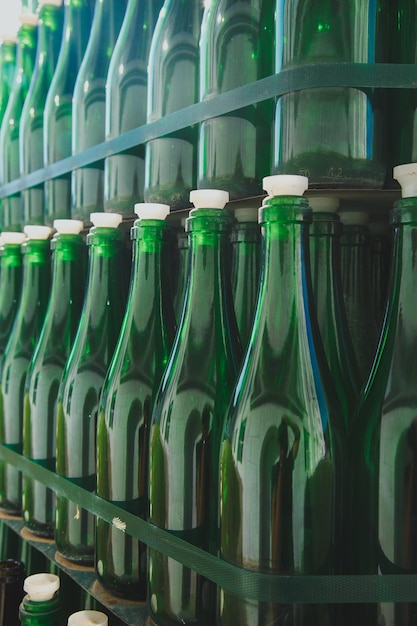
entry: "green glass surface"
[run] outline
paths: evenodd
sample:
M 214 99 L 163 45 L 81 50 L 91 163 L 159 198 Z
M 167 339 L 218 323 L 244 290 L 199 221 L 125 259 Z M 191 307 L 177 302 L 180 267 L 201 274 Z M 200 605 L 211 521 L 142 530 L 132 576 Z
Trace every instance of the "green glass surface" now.
M 25 595 L 19 608 L 19 618 L 22 626 L 61 626 L 61 605 L 59 591 L 57 591 L 52 599 L 41 601 L 33 601 L 28 594 Z
M 387 289 L 390 270 L 392 247 L 392 240 L 391 233 L 387 224 L 375 222 L 375 227 L 372 221 L 369 225 L 371 230 L 370 254 L 371 260 L 371 283 L 373 295 L 375 323 L 380 329 L 386 305 Z M 377 230 L 373 230 L 376 226 Z
M 72 103 L 72 153 L 76 154 L 105 140 L 106 81 L 111 58 L 121 27 L 128 0 L 96 0 L 91 30 L 85 53 L 75 81 Z M 89 222 L 90 212 L 103 211 L 104 181 L 104 160 L 73 171 L 71 181 L 71 217 Z
M 82 235 L 62 234 L 57 233 L 51 241 L 52 257 L 52 283 L 50 296 L 42 330 L 27 372 L 25 387 L 23 415 L 23 454 L 54 471 L 56 451 L 56 415 L 58 390 L 63 372 L 79 323 L 85 290 L 86 258 L 86 248 Z M 35 534 L 52 538 L 54 534 L 55 522 L 55 497 L 53 491 L 33 479 L 28 475 L 23 475 L 22 512 L 25 525 Z
M 204 101 L 233 89 L 273 74 L 274 48 L 274 19 L 275 3 L 271 0 L 214 0 L 206 6 L 201 29 L 200 48 L 200 100 Z M 198 187 L 226 189 L 232 198 L 262 195 L 261 179 L 270 173 L 273 110 L 272 101 L 267 100 L 238 110 L 224 116 L 219 116 L 203 122 L 200 127 L 198 165 Z
M 3 185 L 20 177 L 19 152 L 19 137 L 20 131 L 19 127 L 20 119 L 25 99 L 28 92 L 35 61 L 37 42 L 37 26 L 29 23 L 24 23 L 19 27 L 16 57 L 16 68 L 14 79 L 5 113 L 4 114 L 0 130 L 0 144 L 1 148 L 0 169 L 0 180 Z M 20 193 L 2 199 L 2 226 L 4 230 L 21 231 L 23 226 L 22 201 Z
M 21 293 L 22 277 L 22 267 L 23 263 L 20 244 L 6 244 L 0 247 L 0 274 L 1 278 L 0 297 L 0 372 L 3 357 L 11 332 L 17 311 Z
M 219 446 L 225 411 L 233 390 L 241 360 L 241 348 L 233 306 L 228 258 L 231 219 L 227 211 L 220 209 L 192 209 L 186 225 L 190 238 L 189 276 L 183 313 L 174 344 L 155 404 L 150 428 L 150 473 L 149 486 L 150 522 L 162 528 L 167 529 L 186 540 L 215 554 L 218 548 L 218 466 Z M 149 552 L 149 575 L 148 604 L 151 619 L 158 625 L 183 624 L 212 624 L 215 605 L 215 585 L 152 548 Z
M 176 234 L 176 242 L 177 246 L 176 253 L 176 258 L 177 262 L 175 267 L 173 280 L 173 294 L 175 317 L 178 325 L 179 325 L 185 300 L 185 295 L 187 286 L 188 274 L 189 242 L 189 235 L 182 226 Z
M 162 220 L 141 219 L 136 221 L 132 232 L 133 244 L 133 262 L 130 292 L 122 328 L 112 361 L 108 371 L 101 396 L 97 432 L 97 492 L 99 496 L 114 502 L 141 517 L 147 518 L 149 437 L 150 421 L 157 391 L 168 360 L 176 329 L 170 285 L 168 225 Z M 146 546 L 127 535 L 121 529 L 111 525 L 101 519 L 97 519 L 96 538 L 96 568 L 100 581 L 109 589 L 118 595 L 132 599 L 144 601 L 146 597 L 147 577 Z
M 72 127 L 72 100 L 76 78 L 87 46 L 93 16 L 94 0 L 64 0 L 64 16 L 63 35 L 55 70 L 47 95 L 44 108 L 43 133 L 44 165 L 47 166 L 71 155 Z M 45 224 L 52 226 L 54 219 L 64 219 L 70 217 L 71 207 L 71 175 L 69 173 L 60 177 L 45 182 Z
M 415 296 L 417 288 L 417 275 L 415 264 L 417 249 L 417 198 L 406 198 L 396 202 L 391 213 L 391 222 L 393 226 L 393 255 L 388 291 L 388 304 L 376 357 L 371 373 L 362 393 L 360 404 L 355 420 L 350 447 L 353 453 L 350 512 L 352 517 L 352 569 L 354 573 L 372 574 L 376 573 L 389 574 L 417 573 L 416 546 L 416 504 L 415 491 L 416 469 L 415 457 L 416 451 L 415 435 L 417 404 L 415 344 L 417 337 L 417 320 L 415 312 Z M 366 605 L 368 612 L 362 622 L 374 626 L 381 623 L 387 626 L 410 626 L 416 622 L 416 604 L 394 604 Z
M 313 212 L 313 219 L 310 229 L 310 256 L 313 294 L 320 334 L 330 371 L 332 376 L 342 409 L 346 428 L 349 432 L 357 405 L 360 389 L 363 382 L 349 329 L 343 296 L 340 251 L 340 240 L 342 232 L 342 226 L 339 216 L 332 213 L 322 212 Z
M 87 237 L 89 248 L 89 266 L 83 310 L 75 339 L 63 373 L 58 394 L 56 468 L 57 473 L 91 492 L 96 491 L 96 429 L 99 398 L 108 366 L 112 358 L 121 327 L 127 296 L 127 282 L 123 266 L 124 242 L 122 233 L 118 228 L 92 227 Z M 57 510 L 55 532 L 55 539 L 59 552 L 69 560 L 91 564 L 94 556 L 94 516 L 60 494 L 56 503 Z
M 20 175 L 25 175 L 42 168 L 44 164 L 43 153 L 43 141 L 44 107 L 58 57 L 62 34 L 64 11 L 63 5 L 57 6 L 50 4 L 43 4 L 39 11 L 38 34 L 38 41 L 34 68 L 28 92 L 23 107 L 20 120 L 19 141 L 19 151 Z M 22 191 L 23 219 L 23 224 L 44 224 L 44 185 L 42 184 Z
M 199 101 L 198 87 L 199 73 L 198 60 L 200 28 L 203 14 L 203 3 L 198 0 L 165 0 L 156 26 L 149 57 L 149 81 L 147 111 L 147 122 L 151 122 Z M 196 187 L 198 126 L 194 125 L 167 136 L 148 142 L 146 146 L 145 167 L 145 197 L 147 201 L 168 203 L 174 210 L 190 206 L 188 193 Z
M 11 41 L 6 39 L 0 43 L 0 125 L 1 125 L 7 106 L 14 79 L 16 68 L 16 54 L 17 48 L 16 41 Z
M 4 354 L 1 375 L 0 406 L 0 441 L 21 453 L 23 446 L 23 414 L 24 384 L 29 365 L 42 328 L 50 292 L 50 244 L 48 240 L 27 239 L 22 245 L 23 261 L 23 275 L 21 296 L 15 320 Z M 0 507 L 13 514 L 21 514 L 21 473 L 8 464 L 0 462 Z
M 343 517 L 346 513 L 344 480 L 346 442 L 342 412 L 336 397 L 321 345 L 313 301 L 309 258 L 308 225 L 312 215 L 306 199 L 292 196 L 270 197 L 259 211 L 263 235 L 261 283 L 252 336 L 226 418 L 221 445 L 220 468 L 220 524 L 221 558 L 241 567 L 259 571 L 286 575 L 335 573 L 343 568 Z M 301 624 L 332 626 L 337 623 L 334 606 L 329 605 L 309 605 L 271 604 L 237 597 L 225 590 L 220 590 L 220 624 L 246 626 Z
M 148 84 L 148 78 L 153 70 L 148 67 L 149 51 L 156 21 L 163 0 L 129 0 L 120 33 L 111 59 L 107 78 L 108 86 L 106 93 L 106 139 L 112 138 L 146 123 L 146 111 Z M 144 173 L 145 164 L 144 157 L 145 146 L 138 146 L 127 151 L 107 157 L 104 164 L 104 207 L 106 211 L 116 211 L 129 218 L 134 217 L 133 207 L 135 203 L 143 201 Z
M 309 187 L 344 188 L 382 188 L 387 171 L 385 148 L 385 96 L 382 90 L 370 88 L 364 90 L 340 87 L 327 87 L 293 91 L 278 99 L 275 114 L 275 138 L 273 170 L 283 174 L 299 174 L 309 177 Z M 386 29 L 388 4 L 387 0 L 300 0 L 278 0 L 276 7 L 276 72 L 306 64 L 355 62 L 360 63 L 387 62 L 387 36 Z

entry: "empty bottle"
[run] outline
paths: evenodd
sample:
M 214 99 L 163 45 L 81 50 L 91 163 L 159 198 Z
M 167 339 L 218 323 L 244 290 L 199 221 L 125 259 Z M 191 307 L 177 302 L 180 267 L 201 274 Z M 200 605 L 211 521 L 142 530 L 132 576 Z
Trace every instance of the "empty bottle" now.
M 185 230 L 186 216 L 180 219 L 180 227 L 176 233 L 176 262 L 175 269 L 172 273 L 173 292 L 174 308 L 175 316 L 178 326 L 181 318 L 187 285 L 188 271 L 189 243 L 189 238 L 188 234 Z
M 199 77 L 198 51 L 200 30 L 203 13 L 203 4 L 197 0 L 165 0 L 157 22 L 149 56 L 149 81 L 147 111 L 147 123 L 151 122 L 199 101 L 198 87 Z M 152 140 L 146 144 L 145 173 L 145 200 L 152 202 L 166 202 L 173 209 L 189 207 L 189 193 L 196 186 L 197 176 L 197 157 L 198 125 L 193 125 L 164 137 Z
M 78 72 L 73 92 L 72 107 L 72 153 L 76 154 L 104 141 L 105 135 L 106 81 L 111 58 L 126 10 L 127 0 L 96 0 L 91 30 L 85 53 Z M 88 222 L 91 212 L 103 211 L 104 177 L 104 159 L 72 171 L 71 188 L 71 217 Z
M 0 562 L 0 622 L 1 626 L 20 626 L 19 613 L 19 606 L 24 595 L 23 586 L 25 575 L 25 567 L 23 562 L 12 559 L 7 559 Z
M 1 277 L 0 298 L 0 372 L 4 353 L 11 333 L 17 311 L 21 293 L 23 257 L 22 256 L 22 244 L 25 238 L 24 233 L 12 232 L 3 231 L 0 236 L 0 273 Z
M 14 79 L 16 68 L 17 36 L 17 34 L 2 34 L 0 37 L 0 125 L 1 125 L 7 106 Z
M 19 608 L 19 615 L 21 626 L 60 626 L 61 622 L 61 604 L 59 592 L 60 584 L 60 580 L 58 575 L 49 573 L 36 573 L 26 578 L 24 582 L 24 590 L 26 594 L 23 598 Z
M 155 399 L 169 356 L 176 328 L 171 291 L 169 265 L 169 227 L 165 219 L 170 209 L 168 205 L 147 203 L 134 205 L 139 218 L 132 229 L 133 249 L 133 261 L 131 286 L 123 325 L 110 367 L 107 374 L 101 397 L 97 433 L 97 492 L 99 496 L 115 503 L 138 516 L 147 517 L 149 437 L 150 422 Z M 147 583 L 146 546 L 105 521 L 98 519 L 96 541 L 96 567 L 100 581 L 117 595 L 145 601 Z
M 223 207 L 229 198 L 227 192 L 216 190 L 191 191 L 190 200 L 196 208 L 191 210 L 186 225 L 190 240 L 187 290 L 181 321 L 155 403 L 151 421 L 149 499 L 151 522 L 215 554 L 218 548 L 216 539 L 218 523 L 218 453 L 225 411 L 232 393 L 241 359 L 241 350 L 231 291 L 229 255 L 231 216 Z M 152 549 L 149 552 L 149 576 L 148 603 L 150 616 L 155 624 L 212 624 L 215 605 L 215 586 L 174 560 Z
M 67 622 L 68 626 L 107 626 L 108 622 L 108 616 L 102 612 L 93 610 L 83 610 L 77 612 L 70 615 Z
M 200 47 L 200 100 L 204 101 L 231 90 L 273 74 L 274 52 L 274 24 L 275 2 L 271 0 L 251 0 L 243 2 L 236 0 L 214 0 L 206 5 L 201 28 Z M 273 109 L 271 100 L 266 100 L 202 122 L 200 126 L 198 166 L 198 188 L 213 187 L 227 190 L 232 198 L 257 196 L 262 193 L 260 180 L 270 172 Z
M 52 259 L 52 283 L 50 296 L 42 330 L 28 369 L 25 385 L 23 416 L 23 454 L 55 472 L 56 440 L 56 415 L 58 390 L 62 375 L 79 323 L 85 290 L 86 258 L 86 248 L 83 237 L 79 234 L 83 227 L 83 222 L 75 220 L 54 220 L 54 226 L 56 233 L 51 241 Z M 25 524 L 34 534 L 53 538 L 55 523 L 55 496 L 53 491 L 27 474 L 23 475 L 23 494 L 22 507 Z
M 50 245 L 49 238 L 51 231 L 50 227 L 28 225 L 23 229 L 27 237 L 22 245 L 23 261 L 23 274 L 21 295 L 15 321 L 4 353 L 1 380 L 0 425 L 1 441 L 17 452 L 22 453 L 23 445 L 23 417 L 24 385 L 29 365 L 43 325 L 50 289 Z M 18 470 L 2 461 L 0 465 L 0 507 L 12 514 L 21 514 L 21 475 Z
M 390 269 L 392 249 L 392 239 L 389 224 L 385 214 L 380 217 L 382 218 L 370 221 L 368 225 L 371 235 L 370 248 L 371 282 L 373 298 L 373 305 L 376 327 L 380 329 L 382 320 L 386 305 L 387 288 Z
M 149 52 L 155 25 L 163 0 L 129 0 L 119 36 L 111 58 L 107 77 L 106 100 L 106 138 L 110 139 L 146 123 L 146 113 L 148 78 L 152 72 L 148 65 Z M 134 204 L 143 200 L 144 172 L 144 159 L 145 147 L 141 145 L 106 158 L 104 165 L 104 206 L 106 211 L 116 211 L 128 218 L 134 217 L 133 208 Z
M 47 166 L 71 155 L 72 127 L 72 100 L 76 78 L 86 49 L 91 27 L 95 0 L 64 0 L 64 17 L 63 34 L 55 70 L 46 98 L 44 109 L 43 130 L 43 166 Z M 55 178 L 45 181 L 45 222 L 48 226 L 53 224 L 54 219 L 64 219 L 70 217 L 71 209 L 71 172 Z
M 57 421 L 56 472 L 92 493 L 96 490 L 96 432 L 98 403 L 105 376 L 117 342 L 125 309 L 127 287 L 123 264 L 124 238 L 118 226 L 122 215 L 110 213 L 94 213 L 89 217 L 93 225 L 87 236 L 89 251 L 88 273 L 83 308 L 76 335 L 62 377 L 58 394 Z M 71 561 L 92 564 L 94 556 L 94 516 L 59 493 L 56 505 L 55 540 L 59 553 Z

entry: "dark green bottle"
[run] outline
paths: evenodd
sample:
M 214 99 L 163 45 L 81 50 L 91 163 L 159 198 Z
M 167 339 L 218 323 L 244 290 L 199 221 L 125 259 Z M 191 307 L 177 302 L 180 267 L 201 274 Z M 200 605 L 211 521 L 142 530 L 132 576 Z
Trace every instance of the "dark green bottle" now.
M 276 105 L 275 124 L 274 171 L 285 174 L 301 174 L 309 177 L 309 187 L 334 188 L 382 188 L 387 171 L 385 149 L 385 110 L 383 90 L 370 88 L 364 90 L 346 87 L 313 87 L 290 92 L 279 98 Z M 360 2 L 353 0 L 276 0 L 276 73 L 304 65 L 334 63 L 371 63 L 387 61 L 387 34 L 386 29 L 388 0 L 364 0 Z
M 23 415 L 24 385 L 29 365 L 43 325 L 50 289 L 50 246 L 49 237 L 52 230 L 47 226 L 31 226 L 23 228 L 27 238 L 22 245 L 23 261 L 23 274 L 21 295 L 15 321 L 4 354 L 1 375 L 0 418 L 0 441 L 21 454 L 23 446 Z M 0 507 L 12 514 L 21 515 L 21 475 L 19 471 L 2 461 L 0 465 Z
M 93 225 L 87 237 L 89 248 L 88 274 L 83 308 L 77 332 L 62 377 L 58 394 L 57 417 L 57 444 L 56 470 L 59 475 L 69 479 L 80 487 L 91 492 L 96 491 L 96 429 L 99 398 L 107 370 L 117 342 L 125 309 L 127 286 L 123 263 L 125 250 L 124 237 L 118 226 L 122 215 L 107 213 L 94 213 L 89 217 Z M 57 495 L 55 537 L 58 550 L 68 560 L 90 565 L 94 558 L 94 537 L 95 519 L 93 515 L 62 495 Z
M 168 360 L 176 328 L 170 284 L 169 227 L 165 220 L 170 208 L 167 204 L 135 204 L 135 211 L 139 218 L 132 229 L 133 249 L 133 262 L 130 292 L 120 336 L 104 383 L 100 401 L 97 435 L 97 495 L 141 517 L 147 518 L 149 437 L 150 421 L 157 391 Z M 101 519 L 97 519 L 96 536 L 96 568 L 100 581 L 110 590 L 120 596 L 145 601 L 147 588 L 146 546 Z
M 350 512 L 352 516 L 352 540 L 353 572 L 360 574 L 417 574 L 416 542 L 417 524 L 415 489 L 416 473 L 416 423 L 417 403 L 415 346 L 417 338 L 417 320 L 415 308 L 415 296 L 417 289 L 417 274 L 415 262 L 417 251 L 417 206 L 416 163 L 394 167 L 394 176 L 402 185 L 402 199 L 396 201 L 390 215 L 393 232 L 393 252 L 387 299 L 387 307 L 375 360 L 369 377 L 363 390 L 351 440 L 351 448 L 353 452 Z M 369 625 L 406 626 L 416 623 L 417 615 L 416 603 L 398 604 L 383 603 L 379 605 L 367 605 L 368 612 L 361 622 Z
M 43 143 L 44 106 L 57 61 L 62 35 L 63 19 L 64 13 L 63 0 L 41 0 L 39 6 L 38 41 L 34 68 L 27 96 L 24 103 L 21 115 L 19 134 L 19 149 L 20 175 L 24 176 L 42 168 L 44 164 Z M 22 190 L 23 218 L 23 224 L 44 224 L 44 184 Z
M 204 101 L 226 92 L 270 75 L 274 73 L 274 23 L 275 1 L 271 0 L 214 0 L 206 5 L 202 22 L 200 44 L 200 100 Z M 266 100 L 202 122 L 200 127 L 198 167 L 198 188 L 212 187 L 228 190 L 232 199 L 262 195 L 261 185 L 262 177 L 270 173 L 273 114 L 272 100 Z
M 349 431 L 358 400 L 360 388 L 363 382 L 349 329 L 343 295 L 341 269 L 340 242 L 343 226 L 336 212 L 339 206 L 339 199 L 329 196 L 311 196 L 308 202 L 313 211 L 309 242 L 313 294 L 320 333 L 329 367 L 342 408 L 346 429 Z
M 146 114 L 148 79 L 152 71 L 148 66 L 149 51 L 156 21 L 163 0 L 129 0 L 119 36 L 111 58 L 107 77 L 106 100 L 106 138 L 110 139 L 146 123 Z M 133 207 L 135 203 L 143 200 L 144 174 L 145 163 L 144 158 L 145 150 L 144 146 L 138 146 L 121 153 L 107 157 L 104 164 L 104 206 L 106 211 L 118 211 L 126 218 L 134 218 Z
M 220 515 L 221 558 L 243 568 L 284 575 L 336 573 L 341 566 L 341 523 L 344 513 L 344 452 L 345 444 L 343 415 L 336 398 L 321 344 L 313 302 L 309 256 L 309 225 L 311 213 L 307 200 L 301 197 L 307 186 L 307 178 L 298 176 L 275 176 L 264 179 L 264 186 L 268 193 L 258 215 L 263 234 L 261 283 L 253 330 L 243 367 L 226 418 L 221 446 L 220 465 L 221 504 Z M 332 605 L 305 605 L 275 604 L 246 599 L 221 589 L 220 594 L 220 624 L 246 626 L 301 624 L 334 626 L 336 622 Z
M 2 626 L 20 626 L 19 615 L 19 606 L 24 595 L 23 586 L 25 575 L 25 567 L 23 562 L 12 559 L 0 560 L 0 612 L 2 619 Z
M 188 271 L 189 245 L 189 236 L 185 229 L 186 217 L 182 217 L 180 221 L 180 226 L 176 233 L 176 262 L 174 271 L 172 273 L 174 310 L 177 323 L 179 325 L 183 309 L 187 285 Z
M 31 79 L 34 68 L 37 44 L 37 16 L 32 13 L 23 13 L 21 17 L 21 25 L 18 32 L 18 39 L 16 57 L 16 69 L 13 84 L 0 129 L 0 145 L 1 149 L 0 168 L 0 184 L 5 184 L 20 177 L 19 150 L 19 127 L 22 110 L 28 92 Z M 19 192 L 2 200 L 2 224 L 4 230 L 19 231 L 23 229 L 22 197 Z
M 0 40 L 0 125 L 1 125 L 7 106 L 14 79 L 16 67 L 17 36 L 11 35 L 1 35 Z
M 149 80 L 147 114 L 148 124 L 169 114 L 198 102 L 199 60 L 198 49 L 201 23 L 203 14 L 203 3 L 198 0 L 165 0 L 157 22 L 149 56 Z M 167 202 L 173 210 L 190 206 L 188 193 L 196 187 L 197 173 L 197 157 L 198 125 L 193 125 L 164 137 L 150 141 L 146 146 L 145 171 L 145 200 L 152 202 Z
M 73 92 L 72 109 L 72 153 L 76 154 L 104 141 L 105 137 L 106 82 L 110 62 L 126 10 L 127 0 L 96 0 L 91 30 L 86 50 L 78 72 Z M 90 212 L 103 211 L 104 177 L 104 159 L 73 171 L 71 182 L 71 214 L 73 218 L 89 222 Z
M 191 210 L 186 225 L 190 240 L 189 273 L 183 313 L 174 344 L 155 404 L 151 422 L 149 500 L 151 522 L 214 554 L 217 550 L 218 504 L 218 456 L 225 411 L 232 393 L 241 359 L 241 349 L 231 293 L 229 255 L 231 215 L 223 208 L 228 199 L 227 192 L 216 190 L 191 191 L 190 200 L 196 208 Z M 176 623 L 206 625 L 213 623 L 215 604 L 215 588 L 210 582 L 171 559 L 152 549 L 149 553 L 149 577 L 148 600 L 150 617 L 155 624 L 167 626 Z
M 26 578 L 24 582 L 24 590 L 26 594 L 23 598 L 19 608 L 19 615 L 21 626 L 61 626 L 61 604 L 59 591 L 60 585 L 60 580 L 58 575 L 49 573 L 36 573 Z
M 232 230 L 231 240 L 232 250 L 232 289 L 235 312 L 242 345 L 246 350 L 252 329 L 259 287 L 261 249 L 261 232 L 258 220 L 258 208 L 246 205 L 234 210 L 235 223 Z
M 21 246 L 25 238 L 24 233 L 10 232 L 3 231 L 0 236 L 0 274 L 1 278 L 0 297 L 0 371 L 6 346 L 9 339 L 17 311 L 21 293 L 23 259 Z
M 371 234 L 370 249 L 370 254 L 371 270 L 370 268 L 375 321 L 377 328 L 380 329 L 386 305 L 387 288 L 390 269 L 392 249 L 392 239 L 390 226 L 388 222 L 387 216 L 385 212 L 381 215 L 381 219 L 375 219 L 369 222 L 368 226 Z
M 64 16 L 63 35 L 55 70 L 47 95 L 44 108 L 43 133 L 44 159 L 44 166 L 46 167 L 71 155 L 72 127 L 72 100 L 76 78 L 86 49 L 91 27 L 94 5 L 94 0 L 64 0 Z M 70 217 L 71 209 L 71 174 L 68 173 L 56 178 L 45 181 L 45 224 L 52 225 L 54 219 L 64 219 Z
M 62 375 L 79 323 L 85 290 L 86 260 L 86 248 L 83 237 L 79 234 L 83 228 L 83 222 L 75 220 L 54 220 L 54 227 L 56 232 L 51 242 L 52 257 L 52 282 L 50 298 L 41 333 L 28 369 L 25 385 L 23 416 L 23 454 L 55 472 L 56 440 L 56 410 L 58 390 Z M 23 496 L 22 503 L 23 517 L 26 527 L 32 532 L 38 535 L 53 538 L 55 523 L 55 496 L 53 491 L 32 478 L 28 473 L 23 478 Z

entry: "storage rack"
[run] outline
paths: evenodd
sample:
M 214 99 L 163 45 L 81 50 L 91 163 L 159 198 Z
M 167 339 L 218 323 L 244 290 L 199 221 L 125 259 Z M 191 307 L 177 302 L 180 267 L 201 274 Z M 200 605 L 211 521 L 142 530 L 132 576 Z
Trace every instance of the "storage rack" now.
M 286 576 L 266 574 L 238 568 L 199 549 L 172 534 L 149 523 L 81 488 L 70 480 L 59 476 L 39 464 L 24 457 L 5 444 L 0 444 L 0 458 L 67 498 L 78 502 L 81 507 L 113 524 L 122 525 L 127 533 L 198 572 L 219 585 L 241 596 L 258 600 L 291 603 L 340 603 L 417 602 L 417 575 Z M 275 99 L 286 93 L 314 87 L 335 87 L 408 89 L 417 87 L 417 65 L 383 64 L 329 63 L 314 64 L 292 68 L 185 108 L 149 124 L 146 124 L 0 187 L 0 199 L 49 180 L 156 138 L 161 137 L 211 118 L 222 115 L 270 98 Z M 92 568 L 67 568 L 57 556 L 55 544 L 24 533 L 23 537 L 53 561 L 120 619 L 131 626 L 146 626 L 147 612 L 144 604 L 121 600 L 105 592 L 99 583 Z M 366 200 L 371 207 L 388 208 L 399 195 L 398 190 L 329 190 L 320 193 L 334 193 L 341 197 Z M 1 520 L 18 533 L 22 533 L 23 520 L 2 515 Z

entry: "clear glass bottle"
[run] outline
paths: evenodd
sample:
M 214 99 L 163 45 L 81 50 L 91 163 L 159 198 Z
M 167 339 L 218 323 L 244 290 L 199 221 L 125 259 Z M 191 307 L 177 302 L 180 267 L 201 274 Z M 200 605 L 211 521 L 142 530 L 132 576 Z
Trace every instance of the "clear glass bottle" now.
M 97 434 L 97 494 L 139 516 L 147 518 L 149 437 L 150 421 L 156 396 L 168 359 L 174 338 L 176 327 L 171 291 L 169 265 L 170 239 L 169 226 L 165 220 L 170 210 L 169 205 L 145 203 L 134 205 L 139 218 L 132 229 L 133 249 L 133 261 L 130 292 L 121 333 L 104 383 L 100 401 Z M 97 519 L 96 536 L 96 570 L 103 585 L 119 596 L 144 601 L 146 597 L 147 577 L 146 546 L 101 519 Z
M 18 31 L 18 39 L 16 57 L 16 69 L 13 84 L 0 129 L 0 146 L 1 150 L 0 167 L 0 183 L 5 184 L 20 177 L 19 149 L 19 124 L 24 102 L 28 92 L 35 62 L 37 43 L 37 15 L 33 13 L 22 13 L 21 18 L 21 25 Z M 3 229 L 13 231 L 21 231 L 23 227 L 22 198 L 20 192 L 2 199 L 2 221 Z
M 106 101 L 106 116 L 105 129 L 106 139 L 110 139 L 146 123 L 146 112 L 148 81 L 152 71 L 148 66 L 149 52 L 155 25 L 163 0 L 129 0 L 119 36 L 111 58 L 107 78 Z M 133 205 L 143 200 L 144 174 L 144 159 L 145 147 L 141 145 L 106 158 L 104 164 L 104 207 L 106 211 L 118 211 L 126 218 L 134 218 Z
M 49 238 L 52 232 L 49 227 L 28 225 L 24 229 L 27 238 L 22 245 L 23 261 L 23 274 L 21 295 L 15 321 L 4 353 L 1 380 L 0 425 L 1 441 L 17 452 L 22 453 L 23 443 L 23 415 L 24 385 L 29 365 L 41 331 L 46 311 L 50 288 L 50 245 Z M 0 465 L 0 507 L 10 513 L 17 515 L 21 515 L 21 473 L 12 466 L 2 461 Z
M 274 73 L 274 23 L 275 1 L 271 0 L 214 0 L 206 4 L 201 28 L 200 47 L 200 101 L 204 101 L 226 92 L 270 75 Z M 202 122 L 200 126 L 198 165 L 198 188 L 213 187 L 228 190 L 232 199 L 262 195 L 261 180 L 270 172 L 273 110 L 271 100 L 266 100 Z
M 85 53 L 75 81 L 72 104 L 72 153 L 76 154 L 104 141 L 105 135 L 106 81 L 111 57 L 115 47 L 127 6 L 127 0 L 96 0 L 91 30 Z M 103 204 L 104 186 L 104 159 L 73 171 L 71 181 L 71 217 L 88 222 L 90 213 L 104 210 Z
M 3 231 L 0 236 L 0 274 L 1 278 L 0 297 L 0 372 L 4 353 L 9 339 L 19 304 L 21 293 L 23 266 L 23 262 L 21 246 L 25 238 L 24 233 Z
M 105 376 L 119 336 L 127 298 L 127 281 L 123 266 L 124 238 L 120 229 L 121 215 L 109 213 L 92 213 L 90 219 L 93 224 L 87 237 L 89 248 L 88 274 L 83 308 L 75 339 L 65 366 L 58 393 L 57 414 L 56 472 L 69 480 L 92 493 L 96 490 L 96 434 L 98 403 Z M 95 520 L 94 515 L 81 508 L 77 503 L 66 499 L 63 495 L 57 495 L 56 508 L 55 539 L 59 553 L 68 560 L 91 565 L 94 558 L 94 538 Z
M 21 626 L 19 618 L 19 605 L 24 595 L 23 586 L 25 575 L 25 567 L 23 562 L 12 559 L 7 559 L 0 562 L 0 607 L 3 626 Z
M 274 172 L 285 174 L 299 174 L 308 176 L 310 187 L 329 188 L 382 188 L 387 172 L 385 145 L 385 91 L 372 88 L 364 89 L 328 86 L 292 91 L 278 98 L 275 114 Z M 276 73 L 305 65 L 325 63 L 371 63 L 387 61 L 387 14 L 389 2 L 385 0 L 347 0 L 342 3 L 331 0 L 276 0 Z
M 85 290 L 87 257 L 84 239 L 80 233 L 83 228 L 83 222 L 75 220 L 54 220 L 55 234 L 51 241 L 52 259 L 52 282 L 50 296 L 42 330 L 27 372 L 25 386 L 23 416 L 23 454 L 55 472 L 56 440 L 56 410 L 58 390 L 62 375 L 79 323 Z M 53 491 L 27 474 L 23 474 L 22 502 L 23 518 L 27 528 L 36 535 L 53 538 L 55 525 L 55 495 Z
M 312 212 L 303 194 L 309 182 L 303 176 L 273 176 L 263 180 L 268 194 L 260 210 L 259 219 L 263 234 L 261 281 L 253 331 L 240 375 L 226 418 L 221 445 L 220 464 L 220 524 L 221 558 L 242 568 L 284 575 L 336 573 L 342 565 L 342 520 L 346 512 L 344 503 L 345 437 L 343 417 L 328 370 L 320 339 L 313 301 L 309 257 L 309 224 Z M 220 590 L 220 625 L 258 626 L 268 624 L 303 624 L 326 626 L 336 624 L 333 605 L 298 605 L 261 602 L 236 596 L 225 590 Z
M 19 608 L 19 615 L 21 626 L 60 626 L 61 622 L 61 604 L 59 591 L 60 585 L 60 580 L 58 575 L 49 573 L 36 573 L 26 578 L 24 582 L 24 590 L 26 594 L 23 598 Z
M 12 35 L 2 34 L 0 37 L 0 125 L 1 125 L 7 106 L 14 79 L 16 68 L 17 39 L 17 35 Z
M 189 274 L 182 318 L 156 400 L 151 422 L 150 437 L 150 469 L 149 490 L 150 522 L 171 532 L 215 554 L 218 548 L 215 537 L 218 524 L 218 457 L 220 440 L 226 407 L 231 397 L 241 360 L 241 350 L 231 291 L 229 255 L 230 237 L 232 220 L 228 211 L 223 208 L 229 198 L 227 192 L 216 190 L 191 191 L 190 200 L 195 206 L 190 212 L 186 225 L 190 238 Z M 213 624 L 215 597 L 215 585 L 175 561 L 150 548 L 148 602 L 150 618 L 156 624 Z
M 64 16 L 63 35 L 55 70 L 47 95 L 44 108 L 43 131 L 43 165 L 46 167 L 71 155 L 72 127 L 72 100 L 76 78 L 86 49 L 91 28 L 95 0 L 64 0 Z M 48 226 L 53 224 L 54 219 L 65 219 L 70 217 L 71 209 L 71 174 L 67 173 L 59 177 L 45 181 L 45 222 Z
M 153 122 L 169 114 L 198 102 L 199 64 L 199 41 L 203 10 L 203 3 L 196 0 L 165 0 L 157 22 L 149 56 L 149 81 L 147 107 L 147 123 Z M 197 175 L 197 159 L 198 125 L 193 125 L 164 137 L 152 140 L 146 144 L 145 169 L 145 200 L 152 202 L 166 202 L 173 210 L 189 207 L 189 192 L 196 187 Z
M 43 167 L 43 136 L 44 106 L 57 61 L 62 36 L 63 20 L 63 0 L 39 0 L 38 41 L 34 69 L 28 92 L 21 112 L 19 135 L 19 153 L 20 175 L 24 176 Z M 43 183 L 22 191 L 23 219 L 23 224 L 44 224 L 44 187 Z

